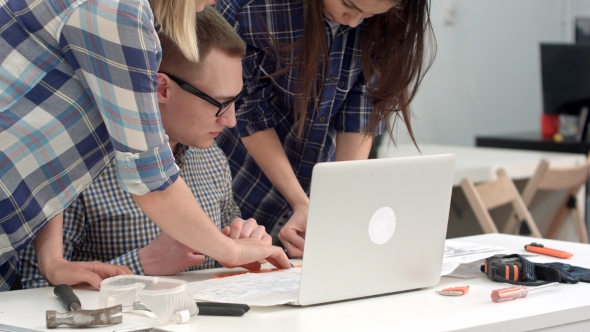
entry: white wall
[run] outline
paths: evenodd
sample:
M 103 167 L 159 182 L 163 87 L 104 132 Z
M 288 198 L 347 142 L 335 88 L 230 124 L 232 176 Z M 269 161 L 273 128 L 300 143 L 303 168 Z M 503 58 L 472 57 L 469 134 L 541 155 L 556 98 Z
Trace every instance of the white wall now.
M 572 14 L 575 16 L 579 16 L 590 17 L 590 1 L 586 0 L 573 0 L 571 6 L 572 4 Z
M 542 107 L 539 46 L 539 42 L 560 42 L 573 41 L 574 16 L 590 16 L 590 0 L 432 0 L 431 18 L 437 41 L 438 50 L 436 59 L 413 104 L 414 126 L 418 142 L 469 146 L 474 144 L 476 135 L 540 130 L 540 118 Z M 405 127 L 397 125 L 397 140 L 401 143 L 409 142 Z M 454 13 L 454 22 L 450 24 L 443 21 L 449 12 Z M 379 151 L 380 156 L 384 153 L 386 142 Z

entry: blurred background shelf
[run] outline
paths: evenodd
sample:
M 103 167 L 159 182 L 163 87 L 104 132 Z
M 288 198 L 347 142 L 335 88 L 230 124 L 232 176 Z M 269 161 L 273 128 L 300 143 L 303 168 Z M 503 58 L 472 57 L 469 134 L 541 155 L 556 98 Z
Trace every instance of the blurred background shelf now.
M 508 134 L 484 135 L 480 135 L 476 136 L 476 146 L 481 147 L 486 147 L 512 149 L 533 150 L 537 151 L 558 152 L 569 153 L 588 154 L 590 151 L 590 143 L 586 142 L 577 142 L 574 137 L 564 137 L 563 141 L 559 142 L 554 141 L 551 137 L 545 137 L 538 131 L 531 131 L 529 132 L 519 132 Z

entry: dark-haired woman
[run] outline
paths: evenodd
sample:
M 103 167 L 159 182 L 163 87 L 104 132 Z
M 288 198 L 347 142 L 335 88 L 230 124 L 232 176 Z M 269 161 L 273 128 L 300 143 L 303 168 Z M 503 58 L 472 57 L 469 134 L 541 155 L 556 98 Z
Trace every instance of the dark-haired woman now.
M 234 196 L 245 218 L 254 218 L 272 232 L 280 227 L 281 219 L 287 221 L 277 235 L 290 257 L 302 257 L 309 201 L 308 197 L 313 166 L 318 162 L 367 159 L 375 135 L 381 134 L 384 128 L 391 134 L 391 129 L 385 120 L 391 115 L 400 116 L 413 139 L 409 105 L 428 65 L 426 41 L 430 28 L 428 0 L 217 0 L 216 7 L 247 43 L 248 49 L 243 65 L 247 92 L 237 104 L 238 124 L 233 130 L 225 130 L 218 138 L 218 143 L 228 156 L 234 179 Z

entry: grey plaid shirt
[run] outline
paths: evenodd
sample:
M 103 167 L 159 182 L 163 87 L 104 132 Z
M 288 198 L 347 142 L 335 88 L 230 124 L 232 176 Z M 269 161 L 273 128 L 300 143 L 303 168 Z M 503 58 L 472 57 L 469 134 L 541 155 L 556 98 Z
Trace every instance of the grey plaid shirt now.
M 89 187 L 64 211 L 64 258 L 74 261 L 91 261 L 95 260 L 128 266 L 135 274 L 143 274 L 143 269 L 139 261 L 137 249 L 148 245 L 161 231 L 142 211 L 134 202 L 131 195 L 121 189 L 117 182 L 115 166 L 111 163 Z M 232 219 L 240 216 L 240 212 L 232 197 L 231 186 L 231 174 L 225 155 L 215 143 L 208 149 L 189 148 L 183 156 L 179 174 L 191 189 L 202 207 L 219 228 L 229 225 Z M 21 279 L 25 288 L 50 286 L 39 272 L 32 245 L 19 254 Z M 219 267 L 218 263 L 207 256 L 204 264 L 187 269 L 186 271 Z

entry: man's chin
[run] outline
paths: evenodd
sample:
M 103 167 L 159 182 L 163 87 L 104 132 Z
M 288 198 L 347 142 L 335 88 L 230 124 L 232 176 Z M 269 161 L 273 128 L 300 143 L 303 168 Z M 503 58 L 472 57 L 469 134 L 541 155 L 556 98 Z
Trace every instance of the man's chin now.
M 202 142 L 194 142 L 196 143 L 190 146 L 193 146 L 200 149 L 206 149 L 210 147 L 213 144 L 214 140 L 210 140 L 212 141 Z

